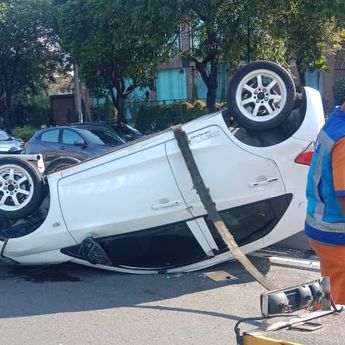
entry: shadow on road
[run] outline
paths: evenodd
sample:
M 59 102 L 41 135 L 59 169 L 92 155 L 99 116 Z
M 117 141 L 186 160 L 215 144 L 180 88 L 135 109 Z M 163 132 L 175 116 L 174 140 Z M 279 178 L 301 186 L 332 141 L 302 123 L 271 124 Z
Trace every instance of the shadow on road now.
M 182 274 L 140 275 L 121 274 L 68 263 L 66 264 L 34 267 L 20 266 L 16 267 L 0 266 L 0 318 L 5 318 L 52 314 L 66 312 L 76 312 L 111 308 L 128 307 L 146 308 L 138 305 L 145 303 L 159 301 L 197 292 L 210 290 L 228 286 L 252 282 L 253 279 L 238 262 L 227 262 L 202 271 Z M 270 270 L 270 261 L 266 258 L 252 256 L 250 259 L 253 263 L 264 275 Z M 214 281 L 204 274 L 216 271 L 226 271 L 232 279 Z M 233 316 L 222 314 L 216 316 L 237 319 Z M 204 312 L 195 310 L 184 310 L 188 312 Z M 155 308 L 153 304 L 147 308 Z

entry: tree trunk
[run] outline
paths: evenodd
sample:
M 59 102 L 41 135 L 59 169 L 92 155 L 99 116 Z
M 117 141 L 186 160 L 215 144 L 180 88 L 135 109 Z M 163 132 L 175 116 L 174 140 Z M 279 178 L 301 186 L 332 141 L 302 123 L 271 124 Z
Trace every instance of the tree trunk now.
M 305 74 L 303 69 L 302 66 L 301 62 L 298 60 L 295 61 L 299 77 L 300 84 L 303 86 L 305 86 Z
M 5 108 L 3 114 L 4 123 L 3 124 L 6 131 L 10 134 L 12 134 L 12 132 L 10 122 L 9 114 L 8 109 Z
M 100 121 L 101 121 L 100 105 L 99 101 L 99 98 L 97 95 L 97 120 Z
M 116 97 L 112 86 L 110 87 L 109 88 L 109 92 L 112 102 L 113 105 L 116 110 L 118 111 L 117 108 L 117 102 L 116 98 L 118 97 Z
M 204 64 L 206 63 L 202 63 L 195 61 L 195 66 L 202 78 L 207 87 L 207 98 L 206 105 L 209 112 L 214 112 L 215 110 L 216 97 L 218 85 L 217 79 L 217 75 L 218 65 L 215 59 L 211 59 L 210 64 L 211 68 L 209 74 L 207 70 L 207 65 Z
M 211 70 L 209 75 L 209 79 L 207 87 L 208 87 L 207 97 L 207 101 L 206 105 L 209 112 L 214 112 L 216 109 L 215 105 L 216 101 L 217 91 L 218 86 L 217 83 L 217 64 L 214 60 L 211 63 Z
M 125 98 L 123 93 L 119 94 L 119 91 L 117 94 L 117 105 L 116 107 L 118 112 L 117 117 L 117 122 L 120 123 L 126 123 L 126 120 L 124 116 L 124 102 Z
M 9 116 L 10 113 L 8 103 L 9 105 L 8 101 L 10 101 L 10 98 L 5 96 L 7 95 L 6 94 L 2 96 L 2 99 L 0 103 L 0 115 L 1 113 L 0 119 L 1 123 L 0 124 L 0 128 L 2 127 L 8 132 L 11 134 L 10 115 Z
M 117 122 L 122 122 L 126 123 L 126 119 L 125 119 L 123 111 L 124 111 L 124 101 L 126 97 L 125 92 L 125 84 L 124 80 L 120 80 L 118 79 L 114 81 L 114 86 L 116 90 L 116 97 L 112 86 L 109 90 L 112 100 L 112 102 L 117 111 Z
M 9 89 L 5 87 L 1 95 L 0 102 L 0 111 L 2 119 L 2 123 L 0 124 L 4 127 L 7 132 L 11 134 L 10 112 L 10 111 L 12 100 L 12 93 L 7 90 Z

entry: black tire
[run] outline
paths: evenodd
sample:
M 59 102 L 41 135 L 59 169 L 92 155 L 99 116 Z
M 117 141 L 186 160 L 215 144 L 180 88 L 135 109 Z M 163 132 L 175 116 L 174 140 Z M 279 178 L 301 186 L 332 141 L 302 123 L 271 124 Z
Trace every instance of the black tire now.
M 44 175 L 48 175 L 65 169 L 81 162 L 82 161 L 78 159 L 73 157 L 59 157 L 52 161 L 47 167 L 44 172 Z
M 38 208 L 42 201 L 44 192 L 43 183 L 42 179 L 34 167 L 29 163 L 19 158 L 5 157 L 0 159 L 0 216 L 10 219 L 15 219 L 27 216 L 31 214 Z
M 257 61 L 255 62 L 246 64 L 237 71 L 232 78 L 228 86 L 228 107 L 230 114 L 236 121 L 238 125 L 250 130 L 265 130 L 275 128 L 288 118 L 292 111 L 295 103 L 296 92 L 295 85 L 289 73 L 279 65 L 275 63 L 267 61 Z

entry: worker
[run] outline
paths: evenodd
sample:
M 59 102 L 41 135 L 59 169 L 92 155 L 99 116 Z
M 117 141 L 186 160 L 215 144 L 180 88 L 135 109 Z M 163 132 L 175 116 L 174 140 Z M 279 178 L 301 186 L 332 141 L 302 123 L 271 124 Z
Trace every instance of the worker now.
M 331 296 L 336 304 L 345 304 L 345 98 L 342 106 L 336 106 L 334 111 L 329 117 L 320 132 L 317 139 L 307 181 L 307 213 L 305 225 L 305 233 L 309 237 L 311 245 L 320 260 L 320 268 L 322 276 L 326 276 L 330 277 L 330 282 Z

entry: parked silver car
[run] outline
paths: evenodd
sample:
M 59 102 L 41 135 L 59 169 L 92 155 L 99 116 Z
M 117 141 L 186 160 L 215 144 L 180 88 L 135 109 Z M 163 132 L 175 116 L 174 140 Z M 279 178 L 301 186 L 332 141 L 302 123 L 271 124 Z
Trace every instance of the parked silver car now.
M 21 153 L 24 147 L 24 143 L 22 139 L 13 137 L 5 131 L 0 129 L 0 153 Z

